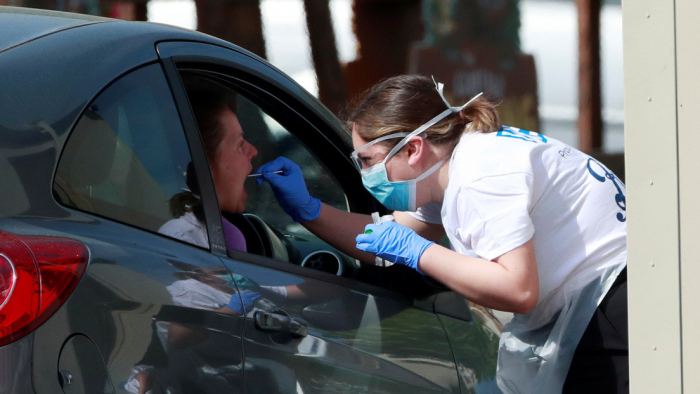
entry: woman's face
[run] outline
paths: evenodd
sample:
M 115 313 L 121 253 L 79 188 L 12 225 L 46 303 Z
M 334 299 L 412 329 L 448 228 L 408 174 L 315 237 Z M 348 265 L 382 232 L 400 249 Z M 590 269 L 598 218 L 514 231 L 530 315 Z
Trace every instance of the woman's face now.
M 221 211 L 232 212 L 244 212 L 247 195 L 244 186 L 244 182 L 253 169 L 251 161 L 257 154 L 257 150 L 244 139 L 243 132 L 237 117 L 231 110 L 225 109 L 219 116 L 221 126 L 224 130 L 224 136 L 217 150 L 215 163 L 212 164 L 212 174 Z
M 389 181 L 398 181 L 416 179 L 415 170 L 409 165 L 408 156 L 405 151 L 408 149 L 405 145 L 401 150 L 391 157 L 386 163 L 387 175 Z M 389 153 L 389 149 L 381 143 L 377 143 L 364 149 L 358 153 L 358 157 L 362 162 L 363 169 L 365 169 L 382 162 Z M 361 137 L 354 126 L 352 132 L 352 137 L 354 149 L 358 149 L 370 142 Z

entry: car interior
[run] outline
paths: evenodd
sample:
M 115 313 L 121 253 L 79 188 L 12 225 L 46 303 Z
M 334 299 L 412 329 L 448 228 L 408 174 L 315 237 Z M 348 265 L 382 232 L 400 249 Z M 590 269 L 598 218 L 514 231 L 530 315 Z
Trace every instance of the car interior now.
M 412 297 L 429 295 L 446 291 L 444 286 L 403 266 L 378 267 L 360 262 L 340 252 L 294 222 L 279 207 L 268 185 L 260 187 L 246 187 L 249 196 L 244 213 L 234 213 L 222 212 L 222 216 L 241 230 L 246 238 L 248 253 L 274 259 L 321 272 L 353 279 L 406 294 L 410 293 Z M 285 116 L 234 79 L 219 73 L 192 68 L 180 69 L 180 75 L 186 90 L 199 89 L 224 89 L 235 94 L 238 105 L 237 115 L 248 141 L 258 149 L 258 156 L 253 161 L 254 168 L 279 156 L 285 156 L 300 164 L 310 193 L 324 202 L 346 211 L 350 211 L 350 202 L 344 193 L 342 185 L 311 149 L 283 126 Z M 238 252 L 229 250 L 229 257 L 240 256 Z M 298 126 L 290 125 L 290 129 Z

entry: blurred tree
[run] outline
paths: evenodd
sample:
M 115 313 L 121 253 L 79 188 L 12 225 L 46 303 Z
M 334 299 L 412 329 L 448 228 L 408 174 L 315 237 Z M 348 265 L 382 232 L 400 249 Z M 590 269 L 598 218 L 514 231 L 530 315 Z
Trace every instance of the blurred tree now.
M 100 0 L 98 7 L 100 15 L 112 18 L 133 21 L 147 21 L 147 6 L 148 0 Z
M 305 11 L 313 61 L 317 77 L 319 92 L 319 99 L 333 112 L 337 114 L 344 108 L 347 98 L 345 82 L 339 59 L 328 0 L 304 0 Z
M 22 0 L 21 6 L 30 8 L 34 8 L 54 10 L 57 9 L 57 0 Z
M 502 57 L 514 57 L 520 52 L 519 32 L 520 24 L 519 0 L 426 0 L 424 13 L 426 26 L 425 43 L 436 46 L 444 50 L 455 49 L 468 42 L 474 42 L 496 49 Z
M 539 129 L 537 82 L 534 57 L 521 53 L 519 35 L 520 23 L 519 0 L 424 0 L 425 39 L 421 42 L 416 42 L 411 51 L 409 72 L 428 76 L 432 75 L 445 84 L 445 94 L 454 105 L 465 102 L 480 92 L 499 104 L 499 112 L 503 123 L 534 131 Z
M 195 0 L 197 12 L 198 30 L 202 32 L 231 42 L 248 50 L 261 57 L 266 59 L 266 49 L 263 33 L 262 18 L 259 0 Z
M 408 66 L 408 56 L 412 42 L 423 39 L 422 0 L 355 0 L 353 4 L 354 15 L 353 22 L 353 29 L 358 41 L 358 49 L 357 60 L 347 64 L 345 70 L 348 94 L 352 97 L 357 96 L 381 80 L 392 76 L 406 73 Z

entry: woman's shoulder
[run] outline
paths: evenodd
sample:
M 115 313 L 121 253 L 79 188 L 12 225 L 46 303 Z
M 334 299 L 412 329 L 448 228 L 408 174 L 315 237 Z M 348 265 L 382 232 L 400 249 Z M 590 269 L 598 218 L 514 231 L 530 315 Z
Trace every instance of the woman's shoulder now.
M 451 173 L 465 181 L 474 181 L 485 177 L 505 175 L 516 173 L 532 173 L 532 151 L 536 148 L 537 142 L 534 142 L 533 137 L 525 137 L 524 133 L 513 131 L 518 129 L 504 126 L 501 130 L 489 133 L 474 132 L 466 134 L 455 148 L 451 164 Z

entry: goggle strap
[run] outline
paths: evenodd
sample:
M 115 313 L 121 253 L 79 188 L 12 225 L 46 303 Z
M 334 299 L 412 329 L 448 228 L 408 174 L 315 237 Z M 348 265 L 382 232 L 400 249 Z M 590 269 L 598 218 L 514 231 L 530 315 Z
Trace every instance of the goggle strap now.
M 392 149 L 385 158 L 385 162 L 403 147 L 407 141 L 428 129 L 447 116 L 453 111 L 450 107 L 432 119 L 409 134 L 393 148 Z
M 409 134 L 392 149 L 385 158 L 385 162 L 404 146 L 407 141 L 431 127 L 450 114 L 460 112 L 470 104 L 483 95 L 483 92 L 479 93 L 462 106 L 460 107 L 450 107 L 442 92 L 443 84 L 436 83 L 436 87 L 441 97 L 448 107 L 446 110 L 436 116 L 426 123 Z

